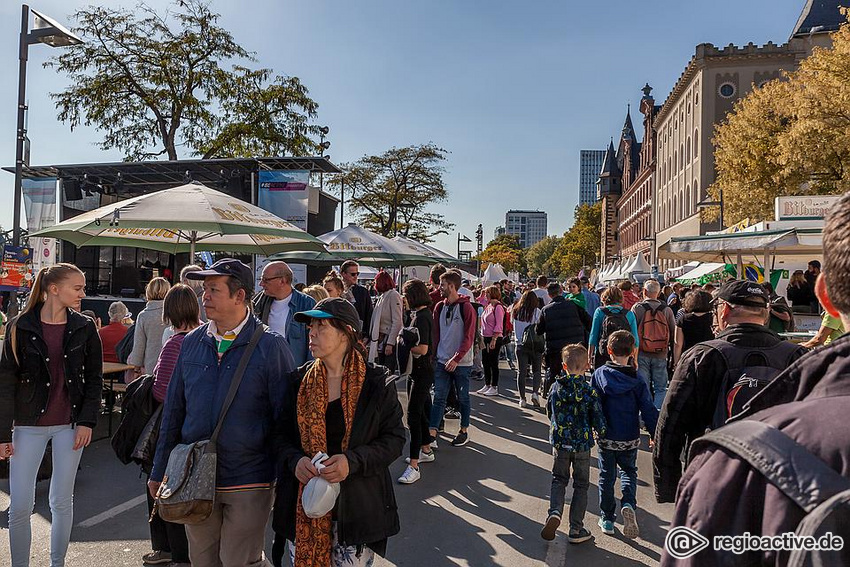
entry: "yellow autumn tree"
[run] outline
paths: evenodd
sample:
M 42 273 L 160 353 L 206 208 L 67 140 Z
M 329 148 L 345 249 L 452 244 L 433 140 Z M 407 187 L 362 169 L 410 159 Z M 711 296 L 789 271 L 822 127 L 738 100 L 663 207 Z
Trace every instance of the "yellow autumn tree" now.
M 781 195 L 822 194 L 839 194 L 850 190 L 850 24 L 845 24 L 834 35 L 831 49 L 815 48 L 812 55 L 804 60 L 796 71 L 754 90 L 736 104 L 733 110 L 716 129 L 714 138 L 717 178 L 708 191 L 715 200 L 723 189 L 725 220 L 727 224 L 745 218 L 760 220 L 772 217 L 774 198 Z M 708 209 L 706 216 L 717 215 L 717 209 Z

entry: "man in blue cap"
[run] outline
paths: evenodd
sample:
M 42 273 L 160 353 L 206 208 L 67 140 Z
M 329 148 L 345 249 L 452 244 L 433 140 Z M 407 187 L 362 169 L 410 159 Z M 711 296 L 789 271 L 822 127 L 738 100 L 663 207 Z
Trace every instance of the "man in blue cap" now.
M 201 523 L 186 526 L 191 564 L 196 565 L 262 565 L 266 523 L 274 500 L 275 462 L 269 449 L 286 390 L 285 376 L 295 368 L 286 339 L 267 328 L 260 336 L 258 343 L 248 362 L 236 396 L 225 418 L 217 444 L 216 498 L 210 518 Z M 149 488 L 152 494 L 156 493 L 162 481 L 170 454 L 176 445 L 193 443 L 210 438 L 242 356 L 261 322 L 253 315 L 250 307 L 254 277 L 251 269 L 236 259 L 227 258 L 218 261 L 208 269 L 187 274 L 190 279 L 203 280 L 203 303 L 209 322 L 188 334 L 183 343 L 179 359 L 169 385 Z

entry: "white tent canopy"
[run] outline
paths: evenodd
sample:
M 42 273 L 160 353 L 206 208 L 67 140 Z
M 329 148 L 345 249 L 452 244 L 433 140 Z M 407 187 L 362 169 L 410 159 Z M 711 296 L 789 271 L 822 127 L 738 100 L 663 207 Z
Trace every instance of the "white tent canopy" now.
M 483 278 L 483 283 L 486 285 L 494 283 L 508 278 L 504 270 L 500 264 L 491 264 L 485 271 Z
M 646 260 L 644 256 L 643 252 L 639 252 L 631 266 L 630 266 L 627 274 L 625 275 L 630 275 L 634 273 L 650 273 L 652 269 L 648 262 Z
M 718 263 L 708 262 L 702 264 L 699 266 L 676 279 L 679 281 L 684 283 L 699 280 L 699 278 L 721 271 L 725 268 L 726 264 L 724 263 Z

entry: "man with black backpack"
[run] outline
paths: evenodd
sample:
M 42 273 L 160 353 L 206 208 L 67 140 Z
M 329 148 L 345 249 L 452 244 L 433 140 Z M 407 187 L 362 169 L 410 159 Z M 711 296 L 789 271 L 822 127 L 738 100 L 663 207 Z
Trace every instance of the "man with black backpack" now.
M 746 281 L 734 280 L 723 284 L 713 303 L 720 331 L 716 339 L 694 346 L 682 358 L 676 369 L 660 414 L 653 457 L 656 499 L 659 503 L 673 502 L 682 472 L 681 454 L 691 442 L 709 430 L 722 426 L 730 416 L 740 412 L 741 407 L 772 379 L 806 352 L 805 348 L 786 341 L 765 326 L 768 315 L 769 293 L 762 285 Z
M 712 566 L 717 565 L 850 565 L 850 419 L 850 337 L 844 335 L 825 347 L 814 350 L 792 364 L 757 394 L 734 420 L 692 444 L 689 466 L 679 486 L 672 525 L 680 530 L 691 528 L 710 541 L 719 536 L 727 540 L 748 533 L 752 537 L 794 535 L 815 538 L 818 544 L 829 543 L 831 549 L 799 549 L 801 540 L 797 540 L 796 550 L 746 550 L 742 553 L 705 548 L 686 559 L 677 559 L 678 550 L 667 550 L 662 557 L 662 565 Z M 816 295 L 826 311 L 850 325 L 850 203 L 850 192 L 833 205 L 823 232 L 824 268 L 815 285 Z M 836 550 L 835 542 L 843 540 L 843 549 Z
M 588 334 L 591 326 L 591 320 L 584 309 L 577 306 L 574 302 L 566 300 L 563 295 L 563 290 L 560 284 L 556 282 L 548 284 L 547 291 L 550 302 L 542 308 L 540 317 L 536 327 L 537 334 L 545 336 L 545 358 L 547 369 L 547 377 L 545 381 L 543 391 L 544 395 L 548 395 L 549 388 L 562 369 L 561 354 L 563 347 L 569 344 L 582 344 L 587 345 Z
M 674 341 L 676 325 L 674 313 L 666 303 L 658 300 L 660 285 L 656 280 L 648 280 L 645 285 L 645 300 L 638 303 L 632 308 L 638 327 L 639 343 L 638 364 L 640 373 L 646 381 L 651 392 L 656 409 L 660 409 L 666 394 L 668 378 L 667 359 L 670 348 Z

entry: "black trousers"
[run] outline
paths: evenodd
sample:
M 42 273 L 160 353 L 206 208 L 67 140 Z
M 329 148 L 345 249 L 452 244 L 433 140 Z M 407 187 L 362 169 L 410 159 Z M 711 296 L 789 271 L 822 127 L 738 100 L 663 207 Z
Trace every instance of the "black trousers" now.
M 502 338 L 497 337 L 495 347 L 491 349 L 490 347 L 491 337 L 484 337 L 485 347 L 482 352 L 482 361 L 484 369 L 485 384 L 489 386 L 497 387 L 499 380 L 499 354 L 502 344 Z
M 189 563 L 189 547 L 184 525 L 163 521 L 157 513 L 149 524 L 151 537 L 152 549 L 156 551 L 170 552 L 172 556 L 172 561 L 176 563 Z M 146 490 L 148 509 L 149 516 L 153 508 L 154 501 L 150 493 L 150 491 Z
M 562 370 L 562 357 L 560 349 L 548 349 L 545 353 L 545 357 L 547 372 L 543 387 L 543 394 L 547 396 L 550 389 L 555 380 Z
M 430 390 L 433 383 L 433 377 L 423 376 L 412 376 L 409 380 L 412 384 L 409 393 L 407 415 L 407 420 L 411 438 L 410 442 L 409 457 L 418 460 L 420 448 L 432 441 L 430 433 L 429 423 L 432 403 Z

